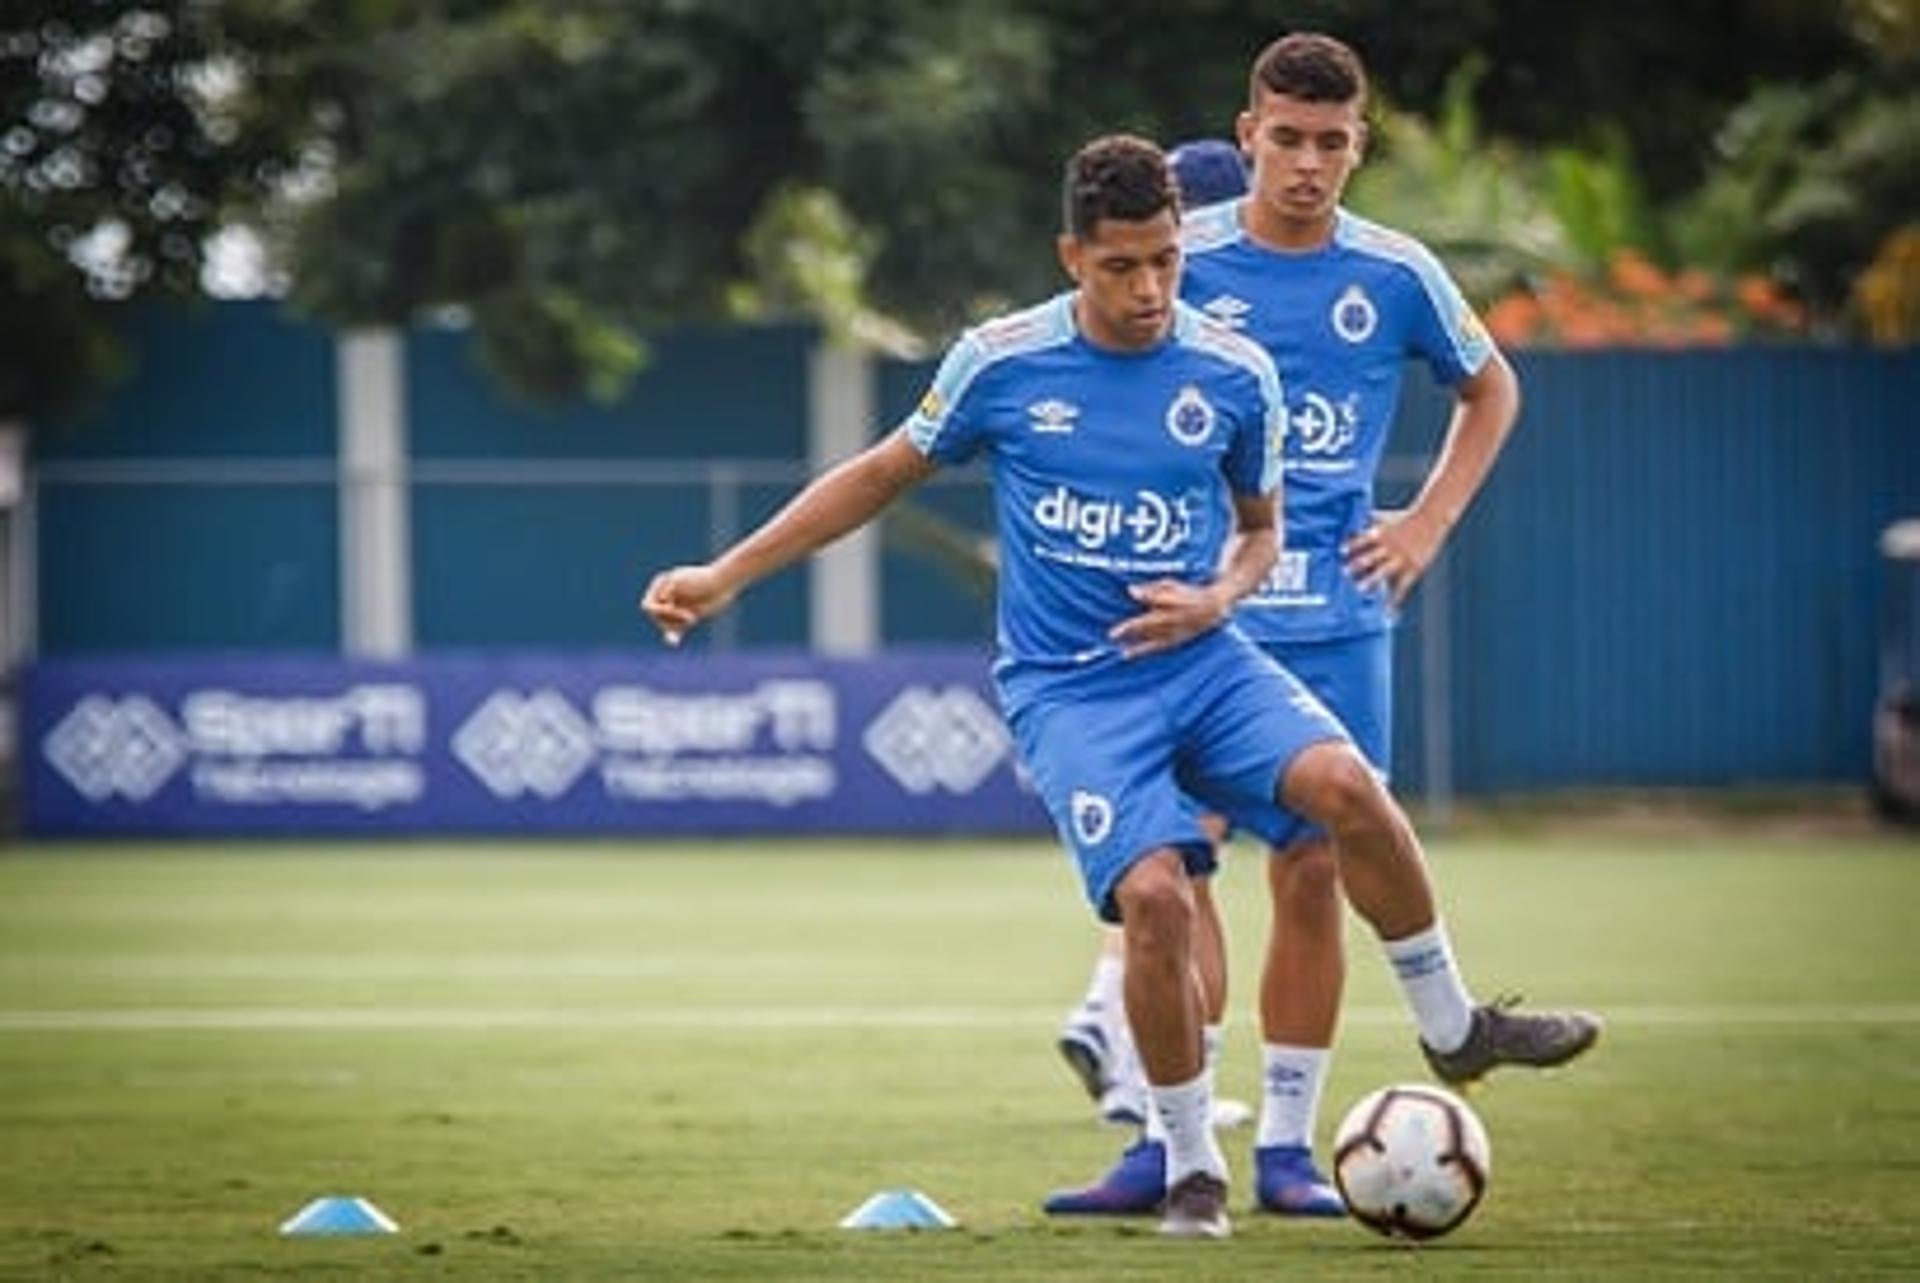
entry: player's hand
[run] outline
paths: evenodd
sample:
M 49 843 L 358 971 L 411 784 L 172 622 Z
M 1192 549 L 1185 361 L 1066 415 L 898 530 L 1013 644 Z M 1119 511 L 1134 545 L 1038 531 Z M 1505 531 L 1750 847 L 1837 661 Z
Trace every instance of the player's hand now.
M 654 576 L 639 603 L 640 609 L 656 626 L 669 646 L 678 646 L 686 633 L 699 622 L 723 610 L 735 595 L 708 565 L 673 567 Z
M 1363 589 L 1385 588 L 1392 606 L 1399 606 L 1431 565 L 1445 537 L 1438 525 L 1414 510 L 1377 513 L 1374 523 L 1347 542 L 1343 549 L 1348 570 Z
M 1146 609 L 1109 630 L 1109 638 L 1121 646 L 1123 657 L 1128 659 L 1172 649 L 1223 623 L 1232 606 L 1212 587 L 1162 579 L 1134 585 L 1129 589 L 1130 595 Z

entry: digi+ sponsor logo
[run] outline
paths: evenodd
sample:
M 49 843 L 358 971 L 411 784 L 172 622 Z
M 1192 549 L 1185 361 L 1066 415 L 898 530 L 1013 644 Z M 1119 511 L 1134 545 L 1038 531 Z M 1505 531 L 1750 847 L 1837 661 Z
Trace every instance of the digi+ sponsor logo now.
M 1355 442 L 1359 416 L 1358 397 L 1355 393 L 1337 401 L 1319 392 L 1307 392 L 1302 398 L 1299 408 L 1292 411 L 1289 417 L 1292 431 L 1302 453 L 1310 455 L 1336 455 L 1346 453 Z
M 1060 485 L 1036 502 L 1033 517 L 1044 530 L 1070 535 L 1076 544 L 1089 552 L 1104 549 L 1117 540 L 1125 540 L 1135 555 L 1166 554 L 1186 545 L 1193 531 L 1192 511 L 1187 496 L 1172 498 L 1147 490 L 1137 490 L 1132 501 L 1079 495 Z

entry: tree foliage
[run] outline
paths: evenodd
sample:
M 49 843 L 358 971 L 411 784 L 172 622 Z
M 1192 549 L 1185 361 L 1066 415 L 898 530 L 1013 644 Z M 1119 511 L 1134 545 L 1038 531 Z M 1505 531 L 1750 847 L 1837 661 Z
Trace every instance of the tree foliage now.
M 197 293 L 203 243 L 218 227 L 230 192 L 256 170 L 262 140 L 233 126 L 216 102 L 222 70 L 237 56 L 202 6 L 174 6 L 175 12 L 142 6 L 62 0 L 10 0 L 0 21 L 0 417 L 56 414 L 72 410 L 89 390 L 125 363 L 110 326 L 113 315 L 128 299 L 153 296 L 189 297 Z
M 1449 149 L 1448 120 L 1472 120 L 1476 136 L 1557 148 L 1547 201 L 1560 211 L 1561 250 L 1595 260 L 1716 165 L 1742 165 L 1720 127 L 1728 111 L 1777 84 L 1807 94 L 1912 37 L 1914 0 L 1627 0 L 1600 8 L 1492 0 L 1299 0 L 1282 11 L 1247 0 L 740 0 L 13 0 L 0 15 L 0 331 L 0 414 L 55 414 L 111 369 L 111 322 L 127 302 L 196 293 L 211 232 L 236 220 L 259 230 L 285 268 L 294 305 L 334 325 L 389 324 L 451 309 L 469 318 L 485 359 L 512 385 L 539 397 L 615 391 L 644 357 L 647 333 L 688 319 L 805 309 L 854 337 L 943 331 L 987 308 L 1054 289 L 1055 176 L 1065 155 L 1092 134 L 1124 129 L 1167 140 L 1228 132 L 1253 52 L 1285 26 L 1329 29 L 1365 51 L 1383 100 L 1411 122 L 1397 130 L 1410 183 L 1430 176 L 1467 203 L 1448 208 L 1495 256 L 1508 233 L 1530 254 L 1541 212 L 1498 174 L 1527 160 L 1512 146 L 1470 156 Z M 1756 160 L 1747 186 L 1714 199 L 1798 210 L 1768 244 L 1808 255 L 1808 282 L 1872 261 L 1879 224 L 1837 206 L 1904 196 L 1881 168 L 1905 154 L 1872 141 L 1909 128 L 1881 70 L 1840 155 L 1788 181 Z M 1417 121 L 1445 104 L 1441 125 L 1422 139 Z

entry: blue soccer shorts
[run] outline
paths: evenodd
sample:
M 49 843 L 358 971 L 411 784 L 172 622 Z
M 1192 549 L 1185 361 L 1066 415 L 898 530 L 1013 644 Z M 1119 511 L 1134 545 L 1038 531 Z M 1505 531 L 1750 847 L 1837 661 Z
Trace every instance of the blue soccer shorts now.
M 1300 819 L 1276 800 L 1279 782 L 1296 756 L 1312 744 L 1349 739 L 1341 725 L 1305 687 L 1231 627 L 1218 629 L 1176 650 L 1068 675 L 1024 691 L 1008 717 L 1025 765 L 1067 848 L 1076 856 L 1089 902 L 1104 921 L 1120 920 L 1113 892 L 1132 865 L 1159 848 L 1177 848 L 1195 876 L 1212 872 L 1212 848 L 1198 822 L 1202 809 L 1222 812 L 1238 825 L 1275 842 L 1299 828 Z
M 1383 782 L 1388 779 L 1391 749 L 1392 631 L 1382 630 L 1371 633 L 1327 640 L 1261 643 L 1259 647 L 1303 684 L 1340 720 L 1355 744 Z M 1279 840 L 1262 834 L 1276 851 L 1324 836 L 1323 829 L 1296 814 L 1290 827 L 1280 833 Z

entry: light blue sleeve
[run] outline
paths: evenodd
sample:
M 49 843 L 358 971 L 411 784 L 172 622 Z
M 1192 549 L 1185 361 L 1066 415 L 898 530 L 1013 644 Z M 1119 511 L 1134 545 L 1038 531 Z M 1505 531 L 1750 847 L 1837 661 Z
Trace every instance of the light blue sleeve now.
M 1415 273 L 1420 288 L 1414 291 L 1414 318 L 1409 330 L 1409 348 L 1425 360 L 1437 381 L 1449 387 L 1480 371 L 1494 351 L 1490 336 L 1450 275 L 1435 256 L 1423 248 L 1405 264 Z
M 987 358 L 972 333 L 964 335 L 946 352 L 929 388 L 902 426 L 912 444 L 930 459 L 943 464 L 964 463 L 980 449 L 984 435 L 968 395 L 980 373 L 988 366 Z
M 1267 494 L 1280 485 L 1287 417 L 1278 372 L 1262 350 L 1259 362 L 1247 366 L 1246 395 L 1238 416 L 1238 431 L 1222 465 L 1230 485 L 1239 494 Z
M 1288 420 L 1281 381 L 1271 354 L 1262 345 L 1212 320 L 1185 303 L 1176 306 L 1176 334 L 1181 341 L 1233 367 L 1233 372 L 1224 382 L 1223 395 L 1232 399 L 1227 415 L 1235 430 L 1221 460 L 1221 469 L 1233 491 L 1246 495 L 1270 493 L 1280 485 L 1284 436 Z

